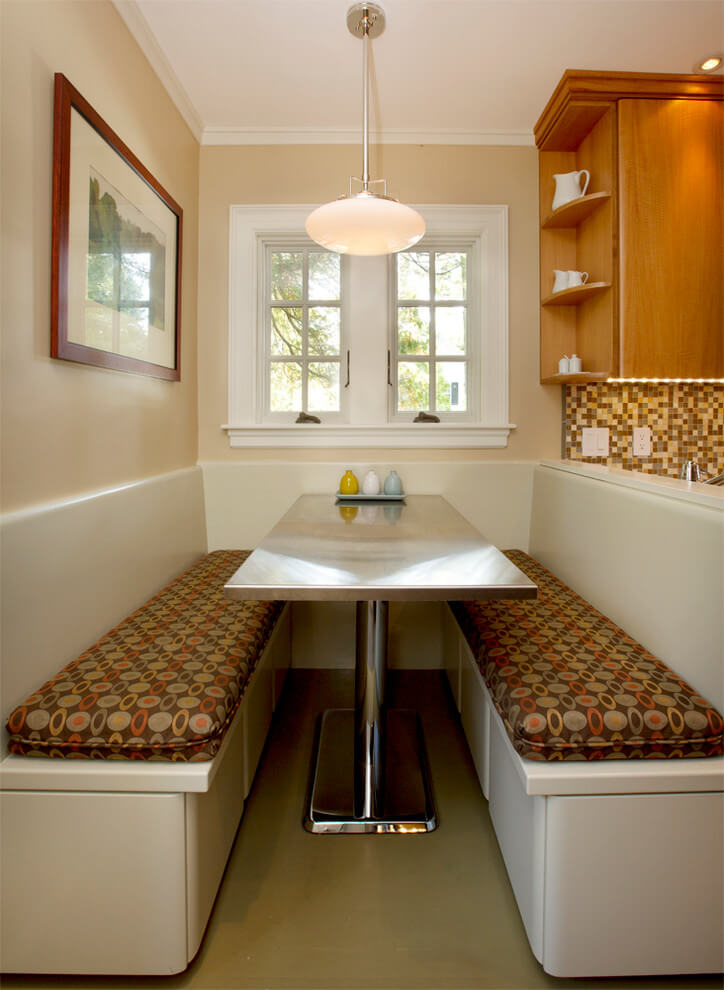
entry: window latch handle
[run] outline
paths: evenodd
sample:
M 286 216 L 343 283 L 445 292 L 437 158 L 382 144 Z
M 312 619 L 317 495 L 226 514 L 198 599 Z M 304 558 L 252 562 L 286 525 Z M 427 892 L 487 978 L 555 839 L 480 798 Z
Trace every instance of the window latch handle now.
M 350 384 L 350 352 L 348 348 L 346 356 L 346 377 L 345 388 L 348 388 Z
M 392 386 L 391 375 L 391 353 L 388 348 L 387 355 L 387 385 L 391 387 Z

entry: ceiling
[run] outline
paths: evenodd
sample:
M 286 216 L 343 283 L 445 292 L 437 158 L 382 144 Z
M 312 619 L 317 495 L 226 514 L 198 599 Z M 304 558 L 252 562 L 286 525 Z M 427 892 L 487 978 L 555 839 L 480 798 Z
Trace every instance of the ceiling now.
M 531 144 L 533 127 L 565 68 L 582 69 L 690 73 L 699 58 L 724 49 L 724 4 L 719 0 L 379 0 L 387 18 L 384 33 L 372 43 L 371 140 L 423 143 Z M 346 14 L 353 0 L 113 0 L 198 139 L 205 144 L 357 142 L 361 140 L 362 45 L 346 28 Z

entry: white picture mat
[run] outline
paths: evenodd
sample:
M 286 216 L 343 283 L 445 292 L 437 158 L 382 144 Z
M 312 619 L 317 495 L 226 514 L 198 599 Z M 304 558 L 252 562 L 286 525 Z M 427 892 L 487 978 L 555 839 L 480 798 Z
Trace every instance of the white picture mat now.
M 132 354 L 138 359 L 169 368 L 175 367 L 177 217 L 156 193 L 98 133 L 75 108 L 71 108 L 68 282 L 68 317 L 67 338 L 71 342 L 88 346 L 84 338 L 87 291 L 87 264 L 89 233 L 89 184 L 92 170 L 98 173 L 135 208 L 135 216 L 146 221 L 144 226 L 158 238 L 160 232 L 164 240 L 166 252 L 166 282 L 164 292 L 164 330 L 150 325 L 145 355 Z

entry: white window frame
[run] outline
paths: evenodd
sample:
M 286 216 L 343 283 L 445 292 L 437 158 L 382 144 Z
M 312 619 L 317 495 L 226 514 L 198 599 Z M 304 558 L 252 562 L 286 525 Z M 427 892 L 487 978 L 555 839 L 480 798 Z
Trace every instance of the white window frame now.
M 427 252 L 436 254 L 448 252 L 466 253 L 469 260 L 465 306 L 466 312 L 466 346 L 465 357 L 459 361 L 466 364 L 467 370 L 466 381 L 467 407 L 466 411 L 441 411 L 434 409 L 422 410 L 437 415 L 442 422 L 479 422 L 480 396 L 480 363 L 478 355 L 480 340 L 480 289 L 477 276 L 480 270 L 478 242 L 469 238 L 426 236 L 406 253 Z M 390 258 L 390 271 L 389 364 L 390 368 L 389 409 L 388 419 L 392 422 L 407 422 L 420 411 L 397 410 L 398 390 L 397 366 L 400 360 L 397 344 L 397 311 L 400 304 L 406 304 L 408 300 L 400 300 L 397 294 L 397 255 Z M 434 365 L 439 359 L 434 348 L 432 312 L 436 301 L 432 298 L 428 300 L 411 300 L 409 304 L 429 307 L 431 314 L 431 343 L 429 356 L 418 358 L 411 354 L 410 360 L 430 361 Z
M 347 422 L 313 424 L 263 423 L 264 396 L 262 391 L 263 357 L 259 332 L 259 289 L 264 239 L 293 243 L 304 239 L 304 223 L 314 205 L 234 205 L 230 208 L 228 422 L 221 427 L 228 433 L 230 446 L 237 448 L 257 447 L 434 448 L 501 448 L 507 446 L 510 430 L 516 427 L 508 421 L 508 211 L 507 205 L 415 205 L 427 222 L 426 239 L 473 240 L 477 246 L 476 275 L 480 290 L 479 345 L 474 362 L 479 384 L 479 406 L 476 420 L 423 424 L 389 417 L 389 388 L 386 384 L 386 368 L 380 368 L 380 389 L 388 389 L 380 401 L 371 402 L 370 421 L 361 421 L 365 403 L 353 403 L 357 418 Z M 365 346 L 350 338 L 347 344 L 352 350 L 352 380 L 355 384 L 355 367 L 365 363 L 353 349 Z M 381 351 L 385 351 L 391 329 L 382 327 Z M 389 311 L 387 294 L 382 304 Z M 343 312 L 345 284 L 343 273 Z M 377 259 L 358 259 L 374 263 Z
M 297 409 L 292 412 L 272 412 L 271 406 L 268 370 L 273 358 L 271 354 L 271 338 L 267 321 L 268 311 L 271 307 L 270 260 L 272 251 L 301 252 L 312 250 L 321 254 L 325 251 L 307 238 L 290 238 L 283 235 L 271 236 L 267 235 L 258 239 L 259 251 L 259 268 L 261 275 L 259 279 L 257 308 L 258 352 L 261 356 L 258 369 L 258 394 L 264 398 L 261 422 L 269 424 L 286 424 L 293 423 L 301 410 Z M 346 334 L 345 297 L 347 293 L 344 265 L 340 265 L 340 350 L 338 358 L 334 359 L 339 366 L 340 382 L 340 408 L 336 411 L 321 411 L 305 407 L 304 412 L 320 415 L 326 423 L 341 423 L 347 420 L 347 392 L 345 388 L 345 377 L 349 347 Z M 302 299 L 289 304 L 295 308 L 310 308 L 307 282 L 305 281 Z M 299 358 L 300 364 L 314 363 L 315 357 L 307 354 L 305 359 Z M 304 272 L 308 271 L 305 263 Z

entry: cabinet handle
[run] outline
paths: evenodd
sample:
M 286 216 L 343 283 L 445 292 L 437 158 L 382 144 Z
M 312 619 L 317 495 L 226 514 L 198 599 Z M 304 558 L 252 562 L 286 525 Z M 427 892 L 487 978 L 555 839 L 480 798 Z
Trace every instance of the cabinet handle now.
M 391 353 L 388 348 L 387 355 L 387 385 L 391 387 L 392 386 L 391 375 Z
M 348 388 L 350 384 L 350 352 L 348 348 L 346 356 L 346 380 L 344 388 Z

